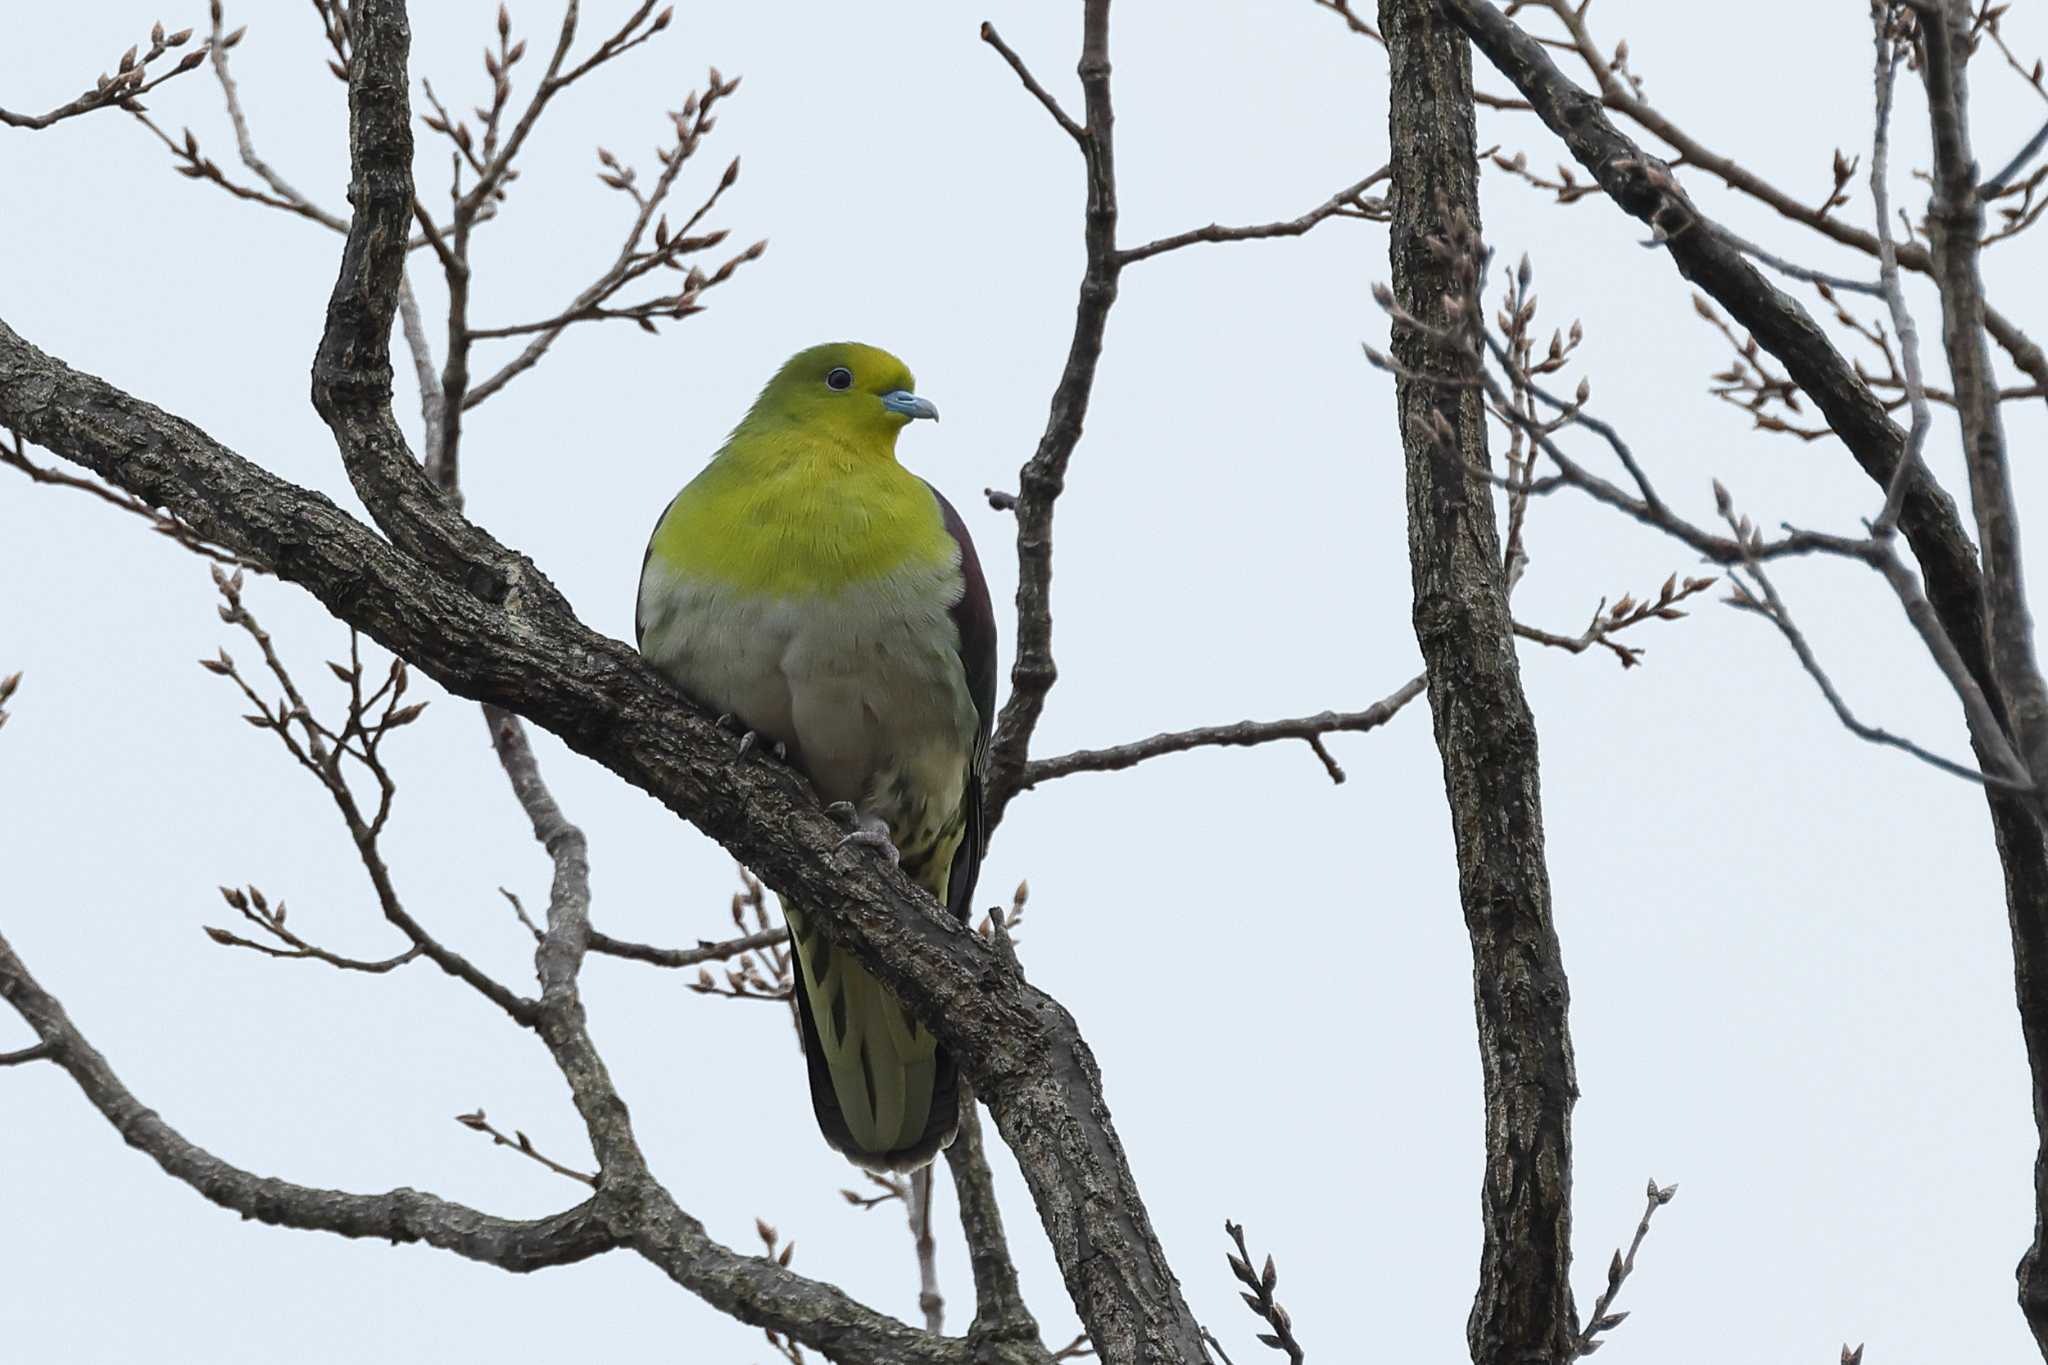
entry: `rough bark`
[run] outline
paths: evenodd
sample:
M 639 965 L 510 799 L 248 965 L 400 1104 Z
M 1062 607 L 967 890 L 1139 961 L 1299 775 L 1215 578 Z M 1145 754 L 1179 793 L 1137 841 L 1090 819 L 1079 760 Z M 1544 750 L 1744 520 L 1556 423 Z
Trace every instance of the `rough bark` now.
M 1398 409 L 1405 462 L 1415 631 L 1422 650 L 1456 847 L 1460 898 L 1471 944 L 1486 1116 L 1480 1281 L 1466 1331 L 1472 1359 L 1485 1365 L 1573 1359 L 1576 1319 L 1570 1288 L 1570 1112 L 1577 1093 L 1567 1016 L 1568 988 L 1552 916 L 1543 841 L 1536 731 L 1520 682 L 1489 483 L 1479 474 L 1488 461 L 1482 403 L 1473 387 L 1430 382 L 1468 375 L 1475 361 L 1457 350 L 1397 326 L 1392 348 L 1406 375 L 1398 381 Z M 1391 66 L 1392 277 L 1399 308 L 1435 328 L 1452 324 L 1446 297 L 1464 293 L 1449 246 L 1457 219 L 1478 231 L 1477 168 L 1469 49 L 1433 0 L 1381 0 L 1379 11 Z
M 1888 487 L 1907 440 L 1804 309 L 1772 285 L 1683 193 L 1664 165 L 1613 126 L 1594 96 L 1566 79 L 1536 41 L 1487 0 L 1441 0 L 1444 7 L 1620 208 L 1657 229 L 1677 270 L 1730 312 L 1814 400 L 1863 470 L 1879 488 Z M 2015 962 L 2015 992 L 2029 1067 L 2038 1145 L 2034 1177 L 2035 1233 L 2017 1268 L 2019 1302 L 2044 1356 L 2048 1359 L 2048 844 L 2034 799 L 1986 788 L 1994 836 L 2002 867 Z M 1973 545 L 1949 496 L 1924 469 L 1908 478 L 1899 525 L 1921 569 L 1925 591 L 1938 619 L 2008 733 L 2013 728 L 2009 701 L 1994 675 L 1983 579 Z M 2004 341 L 2012 329 L 1987 312 L 1983 323 Z M 1979 744 L 1979 763 L 1995 763 Z
M 2048 773 L 2048 691 L 2036 660 L 2020 550 L 2020 525 L 2013 497 L 1997 389 L 1985 335 L 1988 312 L 1978 262 L 1985 217 L 1969 140 L 1967 75 L 1971 14 L 1968 6 L 1946 3 L 1920 9 L 1926 57 L 1924 67 L 1935 161 L 1934 194 L 1928 215 L 1930 250 L 1942 305 L 1942 336 L 1951 374 L 1980 542 L 1984 548 L 1982 644 L 1998 696 L 2027 766 L 2039 787 Z M 2000 800 L 1993 799 L 1994 826 L 2008 889 L 2008 917 L 2014 945 L 2016 988 L 2032 1081 L 2032 1106 L 2037 1130 L 2034 1237 L 2016 1269 L 2018 1298 L 2038 1347 L 2048 1359 L 2048 1164 L 2048 904 L 2048 869 L 2039 823 L 2000 814 Z

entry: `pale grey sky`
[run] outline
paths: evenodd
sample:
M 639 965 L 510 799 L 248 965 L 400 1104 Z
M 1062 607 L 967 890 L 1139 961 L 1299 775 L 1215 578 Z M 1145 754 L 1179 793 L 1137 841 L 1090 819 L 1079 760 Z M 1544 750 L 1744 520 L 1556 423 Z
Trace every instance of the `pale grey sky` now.
M 2033 1143 L 1997 864 L 1976 790 L 1844 733 L 1767 624 L 1710 605 L 1642 632 L 1643 669 L 1525 646 L 1579 1066 L 1576 1282 L 1585 1309 L 1652 1176 L 1679 1183 L 1625 1292 L 1613 1360 L 1814 1362 L 1865 1339 L 1873 1362 L 2030 1359 L 2011 1274 L 2029 1233 Z M 468 422 L 469 511 L 550 573 L 596 627 L 626 635 L 644 534 L 784 355 L 841 336 L 896 349 L 947 416 L 901 452 L 963 508 L 1003 607 L 1015 583 L 1009 521 L 979 500 L 1030 453 L 1066 346 L 1080 261 L 1079 158 L 975 32 L 985 17 L 1076 106 L 1077 4 L 683 5 L 674 33 L 562 102 L 535 137 L 507 213 L 479 246 L 476 320 L 497 324 L 552 311 L 611 258 L 624 205 L 592 177 L 596 143 L 649 168 L 664 118 L 709 63 L 746 77 L 703 154 L 699 188 L 735 153 L 745 171 L 714 220 L 770 251 L 658 340 L 619 325 L 581 330 Z M 1301 745 L 1202 753 L 1054 784 L 1018 800 L 984 871 L 986 900 L 1030 877 L 1024 963 L 1081 1021 L 1158 1230 L 1197 1312 L 1242 1363 L 1262 1355 L 1223 1261 L 1225 1217 L 1246 1222 L 1314 1359 L 1458 1359 L 1477 1258 L 1480 1119 L 1469 975 L 1436 755 L 1420 703 L 1383 733 L 1331 743 L 1353 780 L 1334 788 Z M 449 1121 L 479 1105 L 567 1161 L 585 1157 L 575 1117 L 541 1049 L 425 966 L 374 979 L 215 948 L 219 883 L 255 882 L 340 951 L 395 952 L 327 801 L 192 660 L 227 642 L 202 565 L 92 500 L 0 479 L 0 671 L 27 671 L 5 736 L 4 932 L 136 1092 L 194 1140 L 258 1172 L 360 1190 L 411 1184 L 509 1215 L 553 1211 L 576 1190 Z M 1357 351 L 1387 333 L 1367 291 L 1387 275 L 1384 228 L 1338 221 L 1299 241 L 1197 248 L 1129 271 L 1058 525 L 1059 682 L 1038 741 L 1046 754 L 1192 724 L 1365 705 L 1416 671 L 1390 388 Z M 767 1345 L 626 1254 L 521 1278 L 441 1254 L 243 1225 L 129 1152 L 54 1068 L 0 1072 L 0 1334 L 25 1361 L 534 1360 L 595 1340 L 617 1362 L 767 1359 Z M 191 418 L 244 455 L 353 504 L 306 380 L 339 239 L 182 179 L 140 127 L 106 113 L 0 141 L 0 316 L 54 354 Z M 1113 34 L 1124 238 L 1296 215 L 1385 160 L 1383 56 L 1305 0 L 1123 4 Z M 721 1240 L 750 1249 L 757 1215 L 797 1241 L 796 1266 L 905 1317 L 916 1312 L 912 1253 L 896 1209 L 861 1215 L 836 1194 L 858 1176 L 817 1137 L 784 1012 L 689 994 L 675 973 L 593 959 L 584 978 L 593 1025 L 659 1174 Z M 1583 370 L 1676 504 L 1706 517 L 1715 474 L 1759 520 L 1851 528 L 1877 501 L 1839 445 L 1759 438 L 1703 388 L 1725 357 L 1672 268 L 1603 200 L 1558 210 L 1524 184 L 1485 178 L 1488 241 L 1535 257 L 1545 318 L 1586 322 Z M 1832 150 L 1867 144 L 1869 47 L 1861 8 L 1737 0 L 1712 8 L 1603 0 L 1592 16 L 1690 130 L 1818 201 Z M 468 703 L 443 699 L 391 749 L 403 788 L 388 851 L 408 903 L 448 941 L 515 979 L 530 957 L 495 888 L 543 898 L 546 872 Z M 593 847 L 597 923 L 617 935 L 677 943 L 719 934 L 734 876 L 723 853 L 635 792 L 544 738 L 546 772 Z M 1853 567 L 1799 563 L 1776 576 L 1818 649 L 1864 717 L 1962 755 L 1960 716 L 1879 581 Z M 263 152 L 302 188 L 343 207 L 345 108 L 303 4 L 245 4 L 237 70 Z M 1690 556 L 1615 518 L 1560 498 L 1535 509 L 1519 616 L 1576 632 L 1598 597 L 1651 590 Z M 158 19 L 200 23 L 205 9 L 108 0 L 0 14 L 0 102 L 56 105 Z M 473 104 L 492 3 L 415 3 L 415 73 Z M 260 582 L 248 599 L 319 694 L 347 635 L 293 589 Z M 1073 1318 L 1014 1166 L 998 1156 L 1009 1221 L 1032 1301 L 1057 1345 Z M 2002 160 L 2041 116 L 2038 100 L 1987 58 L 1974 123 L 1983 156 Z M 194 72 L 149 101 L 227 166 L 234 148 L 210 77 Z M 1738 228 L 1817 266 L 1867 266 L 1687 177 Z M 2038 330 L 2039 241 L 1991 256 L 1994 289 Z M 1910 82 L 1900 110 L 1895 194 L 1918 212 L 1925 114 Z M 2024 509 L 2043 506 L 2041 405 L 2009 409 Z M 942 1279 L 956 1331 L 971 1315 L 972 1289 L 942 1179 Z M 1484 114 L 1480 134 L 1550 166 L 1562 150 L 1527 118 Z M 1959 491 L 1955 436 L 1944 414 L 1930 453 Z M 2014 11 L 2021 51 L 2048 48 L 2048 23 Z M 528 0 L 514 17 L 537 41 L 554 8 Z M 423 138 L 422 177 L 438 187 L 446 159 Z

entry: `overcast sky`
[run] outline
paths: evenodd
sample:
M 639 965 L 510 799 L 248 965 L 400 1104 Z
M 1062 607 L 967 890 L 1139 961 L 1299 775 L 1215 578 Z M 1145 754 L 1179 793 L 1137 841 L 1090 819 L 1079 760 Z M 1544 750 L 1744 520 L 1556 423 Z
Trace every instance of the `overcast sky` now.
M 1524 645 L 1578 1060 L 1575 1282 L 1586 1310 L 1651 1178 L 1680 1184 L 1625 1291 L 1613 1360 L 1827 1362 L 1846 1338 L 1879 1362 L 2030 1359 L 2011 1274 L 2031 1230 L 2032 1133 L 1998 866 L 1977 790 L 1845 733 L 1767 624 L 1708 603 L 1687 620 L 1642 629 L 1643 668 Z M 548 571 L 594 627 L 627 636 L 644 535 L 784 356 L 814 341 L 853 337 L 897 350 L 947 417 L 904 435 L 901 457 L 962 507 L 1005 611 L 1015 584 L 1011 523 L 978 493 L 1015 484 L 1066 351 L 1080 260 L 1080 159 L 975 31 L 987 17 L 1076 110 L 1077 3 L 682 6 L 673 31 L 562 101 L 534 136 L 506 214 L 479 237 L 474 319 L 489 326 L 551 314 L 612 259 L 628 206 L 593 177 L 598 143 L 651 174 L 665 119 L 710 63 L 745 77 L 680 195 L 703 194 L 732 154 L 746 165 L 713 222 L 771 246 L 684 325 L 584 327 L 466 423 L 469 512 Z M 1018 799 L 984 870 L 985 902 L 1030 878 L 1023 963 L 1075 1015 L 1097 1054 L 1128 1155 L 1189 1301 L 1242 1365 L 1262 1355 L 1224 1263 L 1223 1219 L 1245 1221 L 1313 1359 L 1457 1360 L 1478 1259 L 1481 1114 L 1470 975 L 1437 759 L 1421 702 L 1383 732 L 1331 742 L 1352 781 L 1335 788 L 1300 744 L 1169 757 L 1122 775 L 1072 777 Z M 3 736 L 0 928 L 139 1096 L 195 1141 L 259 1173 L 353 1190 L 412 1185 L 510 1216 L 553 1212 L 578 1190 L 450 1121 L 477 1106 L 572 1164 L 589 1158 L 563 1086 L 535 1041 L 425 965 L 376 979 L 214 947 L 200 926 L 232 922 L 215 886 L 254 882 L 338 952 L 397 952 L 330 805 L 195 659 L 227 644 L 205 568 L 128 516 L 0 472 L 0 670 L 27 673 Z M 1338 220 L 1304 240 L 1196 248 L 1128 272 L 1058 525 L 1058 684 L 1037 741 L 1046 754 L 1197 724 L 1366 705 L 1416 672 L 1391 388 L 1357 350 L 1387 334 L 1368 289 L 1388 274 L 1384 227 Z M 766 1360 L 768 1346 L 626 1253 L 522 1278 L 439 1253 L 245 1225 L 131 1153 L 54 1067 L 0 1070 L 0 1336 L 23 1361 L 526 1361 L 590 1347 L 628 1363 Z M 340 239 L 183 179 L 140 126 L 110 112 L 0 139 L 0 317 L 53 354 L 177 412 L 278 473 L 355 504 L 306 389 Z M 1125 243 L 1205 223 L 1292 218 L 1386 159 L 1384 55 L 1305 0 L 1125 0 L 1112 29 Z M 752 1250 L 757 1215 L 797 1242 L 794 1265 L 900 1316 L 916 1314 L 912 1250 L 894 1206 L 863 1215 L 836 1194 L 858 1175 L 817 1136 L 786 1011 L 690 994 L 676 973 L 594 958 L 583 976 L 592 1025 L 658 1174 L 719 1239 Z M 1852 531 L 1878 498 L 1838 443 L 1762 438 L 1704 390 L 1727 355 L 1641 227 L 1597 198 L 1563 210 L 1523 183 L 1486 176 L 1485 231 L 1507 260 L 1530 251 L 1548 324 L 1583 318 L 1596 409 L 1625 428 L 1674 505 L 1705 519 L 1716 475 L 1755 518 Z M 1870 51 L 1861 5 L 1600 3 L 1591 15 L 1604 43 L 1626 36 L 1655 101 L 1694 133 L 1817 203 L 1834 148 L 1867 149 Z M 530 950 L 496 888 L 544 902 L 548 874 L 468 702 L 443 698 L 390 747 L 402 791 L 386 851 L 411 909 L 506 980 L 530 980 Z M 598 926 L 666 944 L 720 936 L 735 875 L 724 853 L 652 802 L 543 736 L 547 777 L 591 841 Z M 1776 580 L 1855 707 L 1947 754 L 1967 753 L 1959 713 L 1878 579 L 1853 566 L 1796 563 Z M 236 67 L 262 152 L 302 189 L 344 210 L 346 109 L 305 5 L 244 5 Z M 1596 604 L 1697 567 L 1676 545 L 1560 496 L 1534 509 L 1520 618 L 1575 633 Z M 0 20 L 0 104 L 52 107 L 161 19 L 203 23 L 204 5 L 9 6 Z M 414 69 L 457 106 L 478 102 L 491 3 L 415 3 Z M 347 634 L 296 589 L 259 581 L 247 598 L 322 703 Z M 1074 1319 L 1013 1162 L 996 1157 L 1025 1288 L 1056 1346 Z M 2001 163 L 2041 118 L 2041 103 L 1989 53 L 1973 81 L 1980 156 Z M 233 165 L 219 93 L 201 70 L 151 96 L 155 116 Z M 1740 230 L 1820 267 L 1872 272 L 1686 173 L 1688 186 Z M 2039 335 L 2043 239 L 1989 258 L 2000 302 Z M 1896 195 L 1919 212 L 1925 106 L 1909 81 L 1900 102 Z M 2043 406 L 2009 408 L 2023 510 L 2042 506 Z M 972 1316 L 972 1288 L 942 1179 L 940 1269 L 954 1331 Z M 1548 168 L 1564 154 L 1527 116 L 1483 115 L 1480 134 Z M 2023 57 L 2048 47 L 2048 25 L 2016 8 L 2007 25 Z M 1960 493 L 1953 423 L 1939 413 L 1931 458 Z M 526 0 L 514 19 L 544 49 L 554 7 Z M 440 195 L 447 156 L 422 136 L 423 195 Z M 1914 284 L 1924 337 L 1938 337 L 1933 294 Z M 586 5 L 594 34 L 631 7 Z

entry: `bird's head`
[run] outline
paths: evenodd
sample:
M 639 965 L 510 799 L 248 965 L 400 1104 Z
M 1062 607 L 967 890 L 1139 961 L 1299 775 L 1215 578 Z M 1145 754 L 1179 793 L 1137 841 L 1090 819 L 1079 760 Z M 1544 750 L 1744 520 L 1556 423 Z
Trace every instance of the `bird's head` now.
M 760 422 L 791 423 L 834 436 L 846 444 L 892 454 L 897 433 L 913 419 L 939 417 L 935 405 L 915 393 L 913 375 L 900 359 L 878 348 L 850 341 L 814 346 L 798 353 L 785 363 L 759 395 L 744 425 Z

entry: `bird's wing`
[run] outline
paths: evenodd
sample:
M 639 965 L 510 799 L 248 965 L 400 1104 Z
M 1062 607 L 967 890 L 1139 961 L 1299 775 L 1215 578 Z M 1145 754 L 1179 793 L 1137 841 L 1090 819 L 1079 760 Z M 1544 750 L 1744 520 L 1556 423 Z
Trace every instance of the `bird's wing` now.
M 986 761 L 995 710 L 997 675 L 997 640 L 995 619 L 986 579 L 967 528 L 953 505 L 937 489 L 932 489 L 947 530 L 959 547 L 962 593 L 950 610 L 958 635 L 958 650 L 966 683 L 979 718 L 966 787 L 966 828 L 960 849 L 955 853 L 948 884 L 947 907 L 964 922 L 970 915 L 975 885 L 986 842 L 982 801 Z

